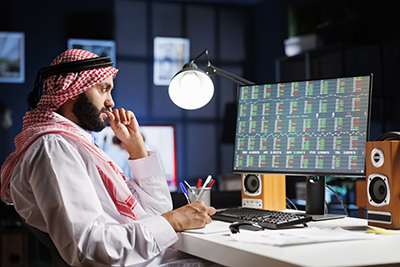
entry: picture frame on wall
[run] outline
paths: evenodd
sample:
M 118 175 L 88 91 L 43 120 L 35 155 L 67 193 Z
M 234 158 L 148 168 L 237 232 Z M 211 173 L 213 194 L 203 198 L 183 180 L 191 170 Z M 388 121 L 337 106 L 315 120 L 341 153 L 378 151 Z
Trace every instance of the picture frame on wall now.
M 22 32 L 0 32 L 0 83 L 24 83 L 25 79 L 25 34 Z
M 172 77 L 178 72 L 182 69 L 183 65 L 189 62 L 190 52 L 190 43 L 189 39 L 184 38 L 164 37 L 154 37 L 154 60 L 153 81 L 155 85 L 169 85 Z
M 116 44 L 114 40 L 105 40 L 83 39 L 79 39 L 71 38 L 69 39 L 68 40 L 68 49 L 82 49 L 93 53 L 101 57 L 102 56 L 109 56 L 111 60 L 114 64 L 113 67 L 116 67 Z

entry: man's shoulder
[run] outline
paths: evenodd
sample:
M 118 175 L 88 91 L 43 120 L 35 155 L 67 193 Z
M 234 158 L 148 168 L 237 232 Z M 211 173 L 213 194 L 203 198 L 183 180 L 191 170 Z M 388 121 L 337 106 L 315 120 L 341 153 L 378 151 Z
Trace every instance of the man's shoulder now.
M 73 139 L 73 138 L 63 133 L 55 132 L 51 133 L 47 133 L 42 135 L 37 138 L 37 140 L 48 141 L 55 141 L 62 140 L 60 141 L 67 140 Z
M 53 144 L 61 144 L 77 146 L 80 143 L 77 137 L 72 138 L 71 136 L 61 133 L 47 133 L 40 136 L 32 143 L 31 147 L 38 146 L 48 145 Z
M 25 154 L 25 159 L 30 161 L 39 156 L 39 158 L 43 156 L 56 159 L 64 158 L 63 154 L 64 155 L 74 155 L 79 158 L 84 157 L 85 159 L 88 152 L 86 148 L 82 144 L 82 143 L 74 139 L 69 136 L 58 133 L 48 133 L 37 138 L 30 146 L 27 150 Z

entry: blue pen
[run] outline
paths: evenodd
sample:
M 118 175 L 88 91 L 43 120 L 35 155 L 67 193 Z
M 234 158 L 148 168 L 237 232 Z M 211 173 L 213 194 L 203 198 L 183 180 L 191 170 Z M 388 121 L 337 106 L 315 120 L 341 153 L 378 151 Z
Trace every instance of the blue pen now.
M 187 191 L 185 187 L 181 181 L 180 185 L 183 192 L 186 198 L 188 203 L 190 204 L 191 202 Z
M 189 184 L 185 181 L 184 180 L 185 187 L 189 190 L 191 190 L 189 191 L 193 194 L 192 195 L 196 197 L 196 200 L 198 200 L 198 195 L 196 193 Z

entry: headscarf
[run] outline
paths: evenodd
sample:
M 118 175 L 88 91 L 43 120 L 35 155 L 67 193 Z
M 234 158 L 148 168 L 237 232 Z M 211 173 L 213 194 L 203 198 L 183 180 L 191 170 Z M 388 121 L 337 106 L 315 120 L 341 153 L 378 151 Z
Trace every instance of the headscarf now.
M 10 195 L 10 182 L 12 175 L 14 169 L 29 147 L 40 137 L 46 134 L 56 133 L 80 143 L 88 150 L 91 158 L 98 170 L 103 183 L 106 188 L 116 207 L 121 214 L 132 219 L 136 219 L 145 213 L 140 205 L 127 187 L 125 178 L 122 171 L 111 161 L 107 161 L 86 139 L 72 124 L 63 120 L 55 113 L 67 100 L 84 92 L 111 76 L 114 77 L 119 70 L 112 67 L 105 67 L 103 68 L 91 69 L 78 72 L 73 72 L 51 76 L 45 79 L 43 87 L 43 94 L 38 103 L 36 108 L 26 113 L 23 119 L 23 127 L 22 131 L 14 140 L 16 148 L 6 159 L 1 169 L 1 195 L 7 202 L 12 203 L 12 199 Z M 52 66 L 85 59 L 98 57 L 97 55 L 84 50 L 74 49 L 66 51 L 57 57 L 51 64 Z
M 52 112 L 58 110 L 60 106 L 66 102 L 67 100 L 84 92 L 91 88 L 110 76 L 115 76 L 118 70 L 112 67 L 106 67 L 104 68 L 92 69 L 79 72 L 74 72 L 58 75 L 51 76 L 45 79 L 43 86 L 43 94 L 35 109 L 27 113 L 23 119 L 23 129 L 33 124 L 47 121 Z M 99 57 L 95 54 L 84 50 L 76 49 L 66 51 L 53 60 L 51 66 L 92 58 Z

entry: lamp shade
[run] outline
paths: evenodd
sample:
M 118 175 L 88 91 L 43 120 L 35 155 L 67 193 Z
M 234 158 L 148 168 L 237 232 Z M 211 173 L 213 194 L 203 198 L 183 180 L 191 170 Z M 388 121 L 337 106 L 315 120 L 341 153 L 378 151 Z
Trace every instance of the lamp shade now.
M 183 69 L 174 76 L 171 81 L 169 87 L 168 91 L 171 99 L 176 105 L 184 109 L 191 110 L 198 109 L 202 107 L 208 103 L 212 99 L 214 92 L 214 88 L 213 83 L 210 77 L 203 71 L 197 68 L 196 64 L 192 63 L 188 63 L 184 65 Z

